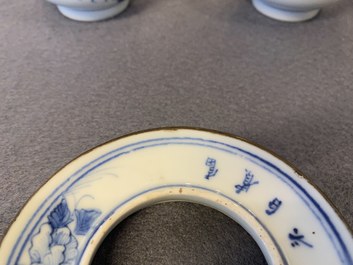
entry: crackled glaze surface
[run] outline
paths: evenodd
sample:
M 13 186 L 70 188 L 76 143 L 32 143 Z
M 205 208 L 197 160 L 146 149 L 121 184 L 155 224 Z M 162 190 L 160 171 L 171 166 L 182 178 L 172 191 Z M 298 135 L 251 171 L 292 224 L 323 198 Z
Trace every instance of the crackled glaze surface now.
M 158 130 L 137 134 L 122 138 L 99 147 L 73 161 L 59 172 L 35 194 L 19 215 L 4 239 L 0 249 L 0 258 L 1 264 L 37 265 L 42 264 L 63 265 L 76 264 L 89 264 L 96 249 L 110 230 L 125 217 L 137 210 L 155 203 L 174 200 L 182 200 L 200 203 L 214 208 L 226 214 L 241 224 L 254 238 L 262 250 L 269 264 L 295 264 L 352 265 L 353 242 L 352 236 L 330 205 L 325 200 L 306 180 L 286 164 L 272 155 L 242 140 L 212 132 L 187 129 L 174 130 Z

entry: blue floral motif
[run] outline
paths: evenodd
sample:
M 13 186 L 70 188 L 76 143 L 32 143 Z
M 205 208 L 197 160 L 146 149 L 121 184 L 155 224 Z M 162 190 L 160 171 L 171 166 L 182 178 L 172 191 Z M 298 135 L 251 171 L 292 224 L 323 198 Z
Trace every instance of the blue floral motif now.
M 34 236 L 31 241 L 32 244 L 29 250 L 31 265 L 74 265 L 75 260 L 77 252 L 78 243 L 76 239 L 72 234 L 69 228 L 63 227 L 57 229 L 53 229 L 50 223 L 45 223 L 41 225 L 39 233 Z
M 88 210 L 82 209 L 78 210 L 74 209 L 75 216 L 70 210 L 65 199 L 62 199 L 60 203 L 51 211 L 47 217 L 48 218 L 48 222 L 42 224 L 39 229 L 38 233 L 33 236 L 31 240 L 31 245 L 29 249 L 29 254 L 31 265 L 75 265 L 78 252 L 78 242 L 75 236 L 80 235 L 85 235 L 89 230 L 94 222 L 101 213 L 99 210 Z M 76 221 L 76 225 L 74 234 L 70 229 L 69 224 Z M 76 220 L 72 217 L 76 216 Z
M 71 218 L 71 214 L 69 209 L 67 205 L 67 203 L 65 199 L 62 199 L 61 203 L 52 211 L 48 217 L 49 221 L 49 222 L 54 229 L 58 228 L 65 227 L 74 220 L 72 219 Z
M 93 223 L 98 217 L 101 213 L 100 211 L 92 209 L 93 210 L 89 210 L 81 209 L 79 210 L 75 210 L 76 219 L 77 219 L 75 230 L 75 233 L 78 235 L 84 235 L 88 232 L 91 227 Z

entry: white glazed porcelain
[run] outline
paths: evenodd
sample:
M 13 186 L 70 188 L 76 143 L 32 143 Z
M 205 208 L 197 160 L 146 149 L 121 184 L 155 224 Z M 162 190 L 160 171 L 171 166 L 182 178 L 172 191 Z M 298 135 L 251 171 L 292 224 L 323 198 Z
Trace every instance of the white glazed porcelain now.
M 321 8 L 338 0 L 252 0 L 253 5 L 260 13 L 277 20 L 292 22 L 298 22 L 308 20 L 316 16 Z M 57 5 L 60 12 L 65 16 L 71 19 L 81 21 L 98 21 L 110 18 L 124 11 L 127 7 L 130 1 L 131 0 L 46 0 Z
M 289 22 L 298 22 L 305 21 L 311 19 L 317 15 L 322 7 L 337 1 L 338 0 L 252 0 L 254 7 L 261 13 L 267 16 L 277 20 Z
M 217 209 L 232 218 L 245 228 L 257 242 L 264 254 L 268 263 L 272 265 L 353 265 L 353 239 L 349 231 L 330 204 L 322 196 L 301 174 L 273 155 L 241 139 L 214 132 L 199 130 L 174 128 L 156 130 L 130 135 L 113 141 L 98 147 L 74 160 L 51 178 L 27 203 L 9 229 L 0 247 L 0 265 L 32 265 L 36 264 L 67 265 L 89 265 L 100 243 L 114 226 L 132 213 L 144 207 L 161 202 L 181 200 L 202 204 Z
M 46 0 L 54 4 L 56 4 L 60 12 L 65 16 L 73 20 L 89 22 L 94 21 L 98 21 L 110 18 L 117 15 L 125 10 L 129 4 L 130 0 Z

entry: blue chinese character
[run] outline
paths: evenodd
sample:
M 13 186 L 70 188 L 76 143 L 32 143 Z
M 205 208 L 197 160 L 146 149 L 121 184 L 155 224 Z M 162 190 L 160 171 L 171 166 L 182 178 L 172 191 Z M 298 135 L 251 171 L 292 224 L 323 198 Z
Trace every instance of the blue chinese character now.
M 205 175 L 205 179 L 210 179 L 210 177 L 214 177 L 218 172 L 218 169 L 216 167 L 216 160 L 212 158 L 209 158 L 207 159 L 205 164 L 209 167 L 209 169 L 206 176 Z
M 282 200 L 281 202 L 278 198 L 276 198 L 271 201 L 270 201 L 268 205 L 269 209 L 265 210 L 266 214 L 271 215 L 275 213 L 279 208 L 282 204 Z
M 297 228 L 294 228 L 293 230 L 293 234 L 291 233 L 289 233 L 288 237 L 291 241 L 291 246 L 293 247 L 300 246 L 300 244 L 302 244 L 310 248 L 313 248 L 313 245 L 309 243 L 304 240 L 304 235 L 299 234 L 299 232 Z
M 254 181 L 254 176 L 251 171 L 247 170 L 245 170 L 245 176 L 242 185 L 235 185 L 236 191 L 238 194 L 242 192 L 242 191 L 247 192 L 249 192 L 248 191 L 252 185 L 260 184 L 259 183 L 259 181 Z

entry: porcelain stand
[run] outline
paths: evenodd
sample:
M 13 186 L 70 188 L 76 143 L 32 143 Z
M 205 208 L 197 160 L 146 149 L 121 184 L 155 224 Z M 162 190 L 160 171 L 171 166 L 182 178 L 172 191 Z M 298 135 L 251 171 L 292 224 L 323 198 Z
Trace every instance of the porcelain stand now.
M 216 209 L 240 224 L 256 241 L 269 265 L 353 265 L 353 237 L 338 214 L 319 192 L 299 172 L 268 152 L 239 138 L 216 132 L 174 127 L 131 134 L 100 146 L 84 154 L 66 166 L 56 174 L 30 199 L 14 221 L 0 245 L 0 265 L 7 265 L 50 265 L 90 265 L 100 244 L 113 228 L 125 218 L 138 210 L 157 203 L 173 201 L 184 201 L 201 204 Z
M 85 10 L 72 8 L 60 5 L 57 6 L 60 12 L 65 16 L 71 19 L 79 21 L 90 22 L 99 21 L 107 19 L 115 16 L 119 14 L 125 10 L 128 7 L 130 0 L 125 0 L 113 6 L 106 9 L 96 10 Z
M 265 1 L 261 0 L 252 0 L 252 2 L 254 6 L 260 13 L 264 14 L 264 15 L 277 20 L 288 22 L 300 22 L 312 19 L 313 18 L 319 13 L 320 9 L 309 10 L 303 11 L 296 11 L 286 10 L 280 9 L 271 5 Z

